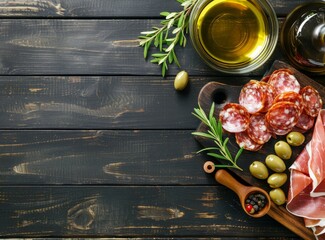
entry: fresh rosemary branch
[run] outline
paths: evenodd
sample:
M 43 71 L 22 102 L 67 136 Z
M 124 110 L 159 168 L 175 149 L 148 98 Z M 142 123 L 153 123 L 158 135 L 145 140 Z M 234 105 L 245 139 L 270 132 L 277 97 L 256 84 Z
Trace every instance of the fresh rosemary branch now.
M 174 63 L 180 67 L 180 65 L 174 49 L 177 44 L 185 48 L 187 40 L 185 35 L 188 33 L 189 25 L 189 17 L 192 9 L 194 5 L 198 0 L 177 0 L 183 8 L 183 10 L 179 12 L 161 12 L 160 15 L 166 17 L 161 23 L 162 27 L 153 27 L 151 31 L 147 31 L 141 32 L 141 36 L 139 36 L 140 41 L 139 45 L 144 48 L 144 58 L 147 59 L 150 46 L 155 46 L 158 52 L 151 54 L 152 58 L 151 62 L 156 64 L 161 65 L 162 76 L 164 77 L 168 69 L 168 65 Z
M 229 138 L 223 140 L 222 131 L 222 126 L 220 120 L 217 121 L 214 115 L 215 104 L 213 103 L 209 112 L 209 116 L 206 115 L 203 109 L 199 105 L 199 108 L 194 108 L 194 113 L 191 113 L 200 120 L 206 125 L 207 125 L 209 129 L 207 133 L 203 132 L 194 132 L 191 134 L 198 136 L 210 139 L 215 143 L 217 147 L 210 147 L 202 149 L 198 153 L 205 151 L 209 151 L 207 155 L 220 159 L 225 160 L 230 162 L 230 165 L 225 164 L 221 164 L 215 165 L 216 167 L 235 168 L 242 171 L 244 170 L 237 165 L 237 161 L 243 150 L 243 148 L 239 149 L 234 159 L 226 145 L 228 144 Z M 216 151 L 220 153 L 216 153 Z

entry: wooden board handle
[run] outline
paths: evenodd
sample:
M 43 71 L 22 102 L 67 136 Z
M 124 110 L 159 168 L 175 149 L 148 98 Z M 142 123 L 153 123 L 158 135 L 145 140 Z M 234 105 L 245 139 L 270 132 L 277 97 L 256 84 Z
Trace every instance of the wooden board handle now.
M 209 112 L 212 102 L 216 103 L 215 104 L 215 114 L 218 115 L 220 111 L 225 104 L 229 102 L 238 102 L 238 97 L 241 90 L 242 86 L 237 86 L 229 85 L 217 82 L 210 82 L 205 85 L 201 90 L 198 97 L 198 101 L 200 105 L 205 112 Z
M 302 238 L 307 240 L 314 239 L 315 239 L 315 237 L 311 229 L 305 227 L 304 223 L 302 218 L 298 217 L 295 216 L 291 214 L 283 207 L 276 206 L 273 202 L 268 213 L 269 216 L 290 230 Z

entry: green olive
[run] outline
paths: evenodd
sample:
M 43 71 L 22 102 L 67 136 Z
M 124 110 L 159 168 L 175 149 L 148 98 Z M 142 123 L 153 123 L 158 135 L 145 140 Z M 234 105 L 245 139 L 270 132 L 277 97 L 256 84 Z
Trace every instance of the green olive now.
M 269 193 L 271 199 L 275 204 L 280 205 L 284 204 L 286 201 L 286 197 L 282 189 L 278 188 L 274 188 L 276 189 L 272 189 Z
M 265 162 L 268 168 L 269 167 L 272 171 L 277 172 L 281 172 L 285 171 L 286 167 L 286 166 L 283 160 L 277 156 L 273 154 L 271 154 L 267 156 Z
M 283 141 L 279 141 L 275 144 L 274 148 L 276 155 L 280 157 L 281 159 L 285 159 L 286 160 L 291 158 L 292 152 L 290 145 L 287 142 Z
M 302 133 L 298 132 L 290 132 L 286 137 L 287 142 L 292 146 L 299 146 L 303 144 L 305 140 L 305 136 Z
M 274 173 L 268 177 L 267 181 L 271 188 L 278 188 L 282 186 L 287 180 L 287 174 L 285 173 Z
M 250 165 L 249 169 L 251 174 L 255 177 L 259 179 L 267 179 L 269 174 L 268 171 L 268 170 L 264 164 L 265 163 L 263 163 L 259 161 L 255 161 Z
M 178 73 L 175 78 L 174 83 L 174 88 L 177 90 L 183 90 L 187 85 L 189 80 L 188 73 L 186 71 L 182 71 Z

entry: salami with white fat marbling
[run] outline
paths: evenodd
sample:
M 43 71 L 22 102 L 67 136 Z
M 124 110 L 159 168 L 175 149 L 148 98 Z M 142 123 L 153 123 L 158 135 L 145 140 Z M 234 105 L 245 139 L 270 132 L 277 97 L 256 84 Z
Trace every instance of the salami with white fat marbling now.
M 244 132 L 237 133 L 235 134 L 236 142 L 237 143 L 239 147 L 241 147 L 246 150 L 251 151 L 257 151 L 261 149 L 263 145 L 264 144 L 259 144 L 253 141 L 249 136 L 247 132 L 248 131 L 244 131 Z
M 268 142 L 272 135 L 271 134 L 266 125 L 265 116 L 264 114 L 255 114 L 250 117 L 250 123 L 248 128 L 247 131 L 248 136 L 255 142 L 259 144 L 263 144 L 267 142 Z
M 246 109 L 246 108 L 236 103 L 229 103 L 224 106 L 219 115 L 219 116 L 223 129 L 229 132 L 234 133 L 242 132 L 246 130 L 248 128 L 250 115 L 249 114 Z
M 266 98 L 265 93 L 258 81 L 254 80 L 250 80 L 247 84 L 245 84 L 241 90 L 239 97 L 239 101 L 240 105 L 244 106 L 250 114 L 253 114 L 258 112 L 262 110 L 264 106 Z
M 323 104 L 322 99 L 319 94 L 317 90 L 311 86 L 307 86 L 303 88 L 302 88 L 300 92 L 301 96 L 302 96 L 304 109 L 307 114 L 313 117 L 316 117 L 321 109 Z
M 280 69 L 275 71 L 271 74 L 269 79 L 267 83 L 271 85 L 276 89 L 278 95 L 284 92 L 295 91 L 293 92 L 299 93 L 300 91 L 300 85 L 298 81 L 292 72 L 288 69 Z

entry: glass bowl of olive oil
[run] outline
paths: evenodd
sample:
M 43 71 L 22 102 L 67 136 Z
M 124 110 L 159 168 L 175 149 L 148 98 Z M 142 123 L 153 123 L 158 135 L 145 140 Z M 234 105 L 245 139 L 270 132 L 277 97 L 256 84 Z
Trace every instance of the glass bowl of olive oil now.
M 189 25 L 190 37 L 194 47 L 202 59 L 211 67 L 222 72 L 236 74 L 248 73 L 258 68 L 266 62 L 272 54 L 277 44 L 279 31 L 279 26 L 276 14 L 270 3 L 266 0 L 199 0 L 195 5 L 190 16 Z

